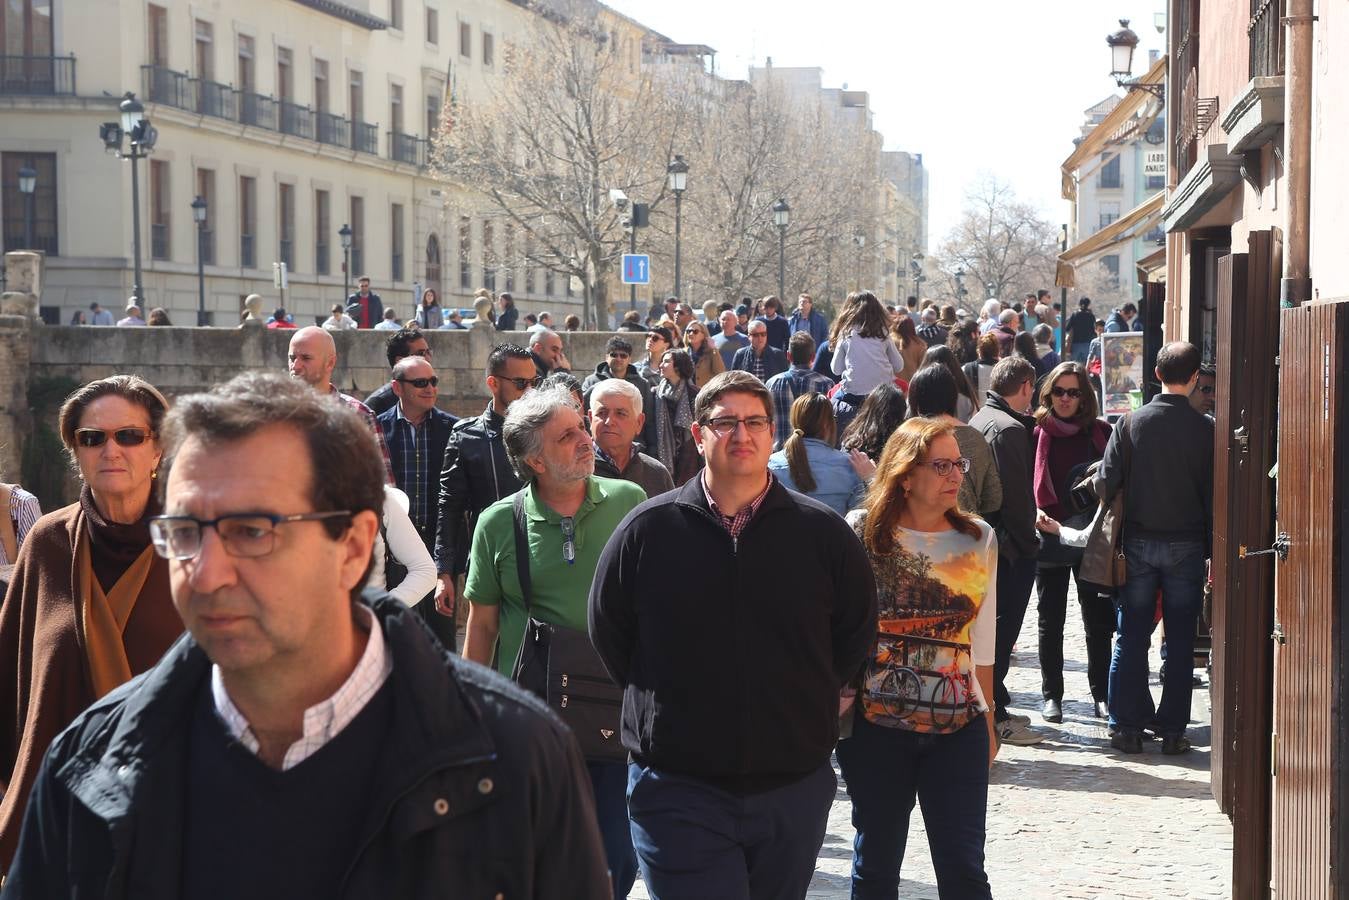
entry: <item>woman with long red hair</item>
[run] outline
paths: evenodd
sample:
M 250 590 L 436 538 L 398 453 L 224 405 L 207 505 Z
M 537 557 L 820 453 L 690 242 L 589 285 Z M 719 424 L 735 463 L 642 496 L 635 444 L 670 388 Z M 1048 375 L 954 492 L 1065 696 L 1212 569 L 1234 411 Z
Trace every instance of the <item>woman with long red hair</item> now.
M 851 889 L 855 897 L 896 897 L 914 800 L 921 805 L 941 897 L 991 898 L 984 862 L 988 775 L 998 745 L 985 698 L 992 697 L 996 625 L 997 540 L 988 524 L 960 510 L 956 497 L 970 462 L 961 455 L 951 424 L 921 418 L 909 420 L 888 439 L 863 506 L 847 518 L 861 539 L 875 575 L 879 604 L 879 634 L 864 674 L 850 736 L 839 743 L 836 754 L 853 804 L 854 848 Z

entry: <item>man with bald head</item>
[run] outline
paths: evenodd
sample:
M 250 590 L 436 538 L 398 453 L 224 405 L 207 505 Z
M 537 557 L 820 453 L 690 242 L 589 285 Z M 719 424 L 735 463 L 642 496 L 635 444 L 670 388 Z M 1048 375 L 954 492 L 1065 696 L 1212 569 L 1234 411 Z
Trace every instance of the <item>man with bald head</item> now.
M 376 438 L 382 454 L 387 483 L 395 484 L 388 447 L 374 415 L 368 407 L 355 398 L 340 393 L 331 381 L 337 358 L 335 343 L 330 333 L 320 327 L 311 326 L 296 330 L 289 344 L 288 357 L 288 372 L 292 377 L 305 382 L 321 393 L 330 394 L 349 406 L 365 420 Z
M 543 378 L 555 371 L 570 371 L 571 365 L 564 352 L 562 338 L 548 327 L 534 331 L 529 349 L 535 363 L 538 376 Z

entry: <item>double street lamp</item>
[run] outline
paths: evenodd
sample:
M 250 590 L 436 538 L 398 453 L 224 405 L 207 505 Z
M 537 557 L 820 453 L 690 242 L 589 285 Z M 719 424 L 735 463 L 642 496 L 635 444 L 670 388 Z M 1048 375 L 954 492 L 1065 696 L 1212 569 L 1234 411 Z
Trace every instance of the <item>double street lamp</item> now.
M 18 170 L 19 190 L 24 196 L 24 249 L 33 250 L 33 208 L 34 194 L 36 187 L 37 171 L 26 164 Z
M 773 221 L 779 232 L 779 250 L 778 295 L 780 299 L 785 297 L 785 233 L 790 220 L 790 208 L 785 198 L 780 198 L 772 205 Z
M 205 199 L 198 194 L 191 203 L 192 215 L 197 227 L 198 236 L 197 247 L 198 266 L 199 300 L 197 322 L 198 327 L 205 327 L 209 324 L 205 301 L 204 278 L 205 229 L 207 218 L 208 207 Z
M 352 229 L 345 222 L 338 232 L 344 256 L 343 268 L 344 280 L 343 304 L 345 308 L 350 293 L 349 289 L 350 275 L 350 253 L 352 245 Z
M 675 246 L 674 269 L 674 295 L 682 300 L 681 263 L 681 219 L 682 195 L 686 188 L 688 165 L 682 156 L 677 154 L 667 167 L 669 186 L 675 197 Z
M 146 157 L 153 151 L 157 138 L 157 131 L 144 114 L 144 107 L 135 97 L 134 93 L 127 91 L 119 105 L 120 121 L 103 123 L 99 127 L 99 134 L 104 143 L 105 151 L 112 153 L 116 158 L 129 160 L 131 164 L 134 272 L 132 294 L 143 308 L 144 300 L 142 281 L 140 213 L 139 208 L 139 189 L 137 161 Z M 123 139 L 128 139 L 129 149 L 123 149 Z

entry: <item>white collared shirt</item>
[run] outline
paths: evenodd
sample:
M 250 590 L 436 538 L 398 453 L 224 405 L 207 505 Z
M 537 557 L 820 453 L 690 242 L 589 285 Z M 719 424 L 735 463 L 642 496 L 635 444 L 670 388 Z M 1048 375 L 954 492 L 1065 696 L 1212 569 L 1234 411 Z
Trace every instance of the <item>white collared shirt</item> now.
M 348 726 L 383 685 L 392 671 L 392 661 L 388 655 L 382 629 L 368 608 L 357 605 L 357 614 L 369 631 L 364 651 L 355 669 L 331 697 L 307 709 L 304 714 L 302 737 L 288 748 L 281 767 L 282 772 L 293 768 L 314 754 Z M 248 722 L 229 697 L 218 665 L 212 665 L 211 688 L 216 713 L 232 737 L 254 754 L 258 753 L 260 745 Z

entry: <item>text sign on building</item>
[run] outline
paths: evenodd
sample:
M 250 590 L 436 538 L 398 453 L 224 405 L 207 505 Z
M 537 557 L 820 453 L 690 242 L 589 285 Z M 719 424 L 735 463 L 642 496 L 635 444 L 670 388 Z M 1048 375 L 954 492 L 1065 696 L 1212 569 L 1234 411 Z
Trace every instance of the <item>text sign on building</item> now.
M 1144 163 L 1144 176 L 1165 176 L 1166 172 L 1166 150 L 1146 151 Z
M 643 254 L 622 254 L 622 283 L 634 285 L 646 285 L 650 283 L 650 270 L 649 255 Z

